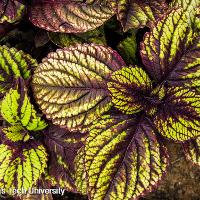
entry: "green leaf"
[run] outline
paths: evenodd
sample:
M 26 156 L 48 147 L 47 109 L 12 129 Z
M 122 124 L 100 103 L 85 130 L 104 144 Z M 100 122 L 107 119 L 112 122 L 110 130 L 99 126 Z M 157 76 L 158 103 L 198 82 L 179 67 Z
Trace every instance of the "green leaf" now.
M 47 166 L 47 155 L 45 151 L 45 148 L 40 144 L 33 142 L 32 142 L 13 148 L 15 147 L 10 147 L 3 144 L 0 145 L 0 153 L 1 151 L 0 160 L 0 188 L 5 189 L 6 193 L 11 193 L 13 189 L 22 189 L 22 188 L 26 190 L 32 187 L 36 183 Z
M 152 88 L 151 80 L 143 69 L 136 66 L 137 67 L 124 67 L 120 70 L 117 71 L 112 74 L 110 83 L 109 81 L 108 84 L 108 89 L 110 90 L 112 98 L 112 101 L 116 108 L 127 114 L 133 114 L 143 110 L 143 107 L 144 95 L 150 93 L 150 92 Z
M 162 135 L 170 139 L 178 141 L 185 141 L 195 137 L 200 136 L 200 94 L 196 91 L 189 88 L 173 87 L 167 90 L 166 96 L 163 99 L 161 104 L 158 107 L 157 112 L 155 115 L 154 122 L 157 129 Z
M 184 152 L 187 159 L 188 160 L 192 162 L 192 163 L 200 166 L 200 137 L 196 138 L 198 139 L 194 139 L 187 142 L 183 143 Z
M 47 125 L 37 114 L 36 111 L 30 101 L 27 94 L 27 91 L 22 82 L 22 85 L 18 84 L 16 89 L 10 89 L 8 93 L 7 92 L 2 102 L 1 114 L 6 121 L 13 125 L 20 125 L 30 131 L 36 131 L 44 129 Z
M 30 19 L 34 25 L 38 26 L 49 31 L 58 32 L 73 33 L 77 33 L 86 32 L 94 29 L 100 26 L 114 15 L 114 10 L 107 4 L 102 4 L 98 3 L 92 4 L 78 3 L 76 2 L 70 1 L 65 4 L 62 2 L 41 3 L 36 3 L 31 6 L 30 13 Z
M 132 36 L 129 36 L 120 42 L 117 47 L 121 56 L 126 60 L 126 63 L 131 64 L 135 64 L 137 61 L 136 53 L 137 51 L 137 45 L 136 36 L 136 32 L 132 32 L 131 35 Z
M 27 54 L 22 51 L 18 51 L 17 49 L 13 48 L 9 48 L 6 46 L 0 46 L 0 93 L 0 97 L 2 97 L 10 88 L 14 86 L 15 82 L 18 77 L 23 77 L 21 78 L 27 79 L 30 77 L 31 73 L 31 69 L 36 67 L 37 66 L 37 62 L 36 60 L 31 58 L 31 56 Z
M 98 120 L 97 120 L 91 128 L 85 146 L 85 164 L 88 181 L 88 190 L 90 199 L 101 200 L 109 199 L 110 200 L 123 200 L 136 199 L 141 195 L 149 191 L 158 184 L 166 170 L 167 164 L 168 162 L 166 150 L 162 144 L 157 138 L 155 133 L 150 124 L 145 117 L 129 119 L 125 116 L 111 116 L 107 115 Z
M 109 48 L 104 46 L 92 44 L 90 45 L 85 44 L 73 46 L 50 54 L 43 61 L 35 71 L 32 83 L 34 94 L 41 109 L 46 115 L 46 117 L 52 120 L 54 124 L 64 126 L 71 130 L 84 128 L 97 118 L 103 113 L 109 110 L 112 105 L 107 88 L 106 83 L 110 78 L 110 74 L 125 65 L 124 61 L 122 59 L 116 52 Z
M 2 0 L 0 3 L 0 23 L 8 22 L 9 23 L 14 23 L 20 20 L 22 17 L 25 11 L 25 5 L 16 0 L 5 0 L 7 1 Z
M 164 0 L 146 0 L 148 1 L 142 0 L 119 0 L 117 4 L 117 15 L 118 19 L 121 23 L 124 30 L 125 31 L 127 31 L 132 28 L 137 29 L 145 26 L 149 23 L 147 22 L 152 22 L 154 21 L 162 15 L 167 9 L 167 5 Z
M 5 140 L 10 140 L 8 141 L 12 143 L 13 142 L 26 141 L 30 139 L 30 137 L 27 131 L 20 125 L 15 125 L 10 127 L 4 128 L 3 127 L 2 131 L 6 138 Z M 4 144 L 7 142 L 3 141 Z
M 152 28 L 151 32 L 146 34 L 144 41 L 141 46 L 142 49 L 141 52 L 142 59 L 146 69 L 154 80 L 159 83 L 163 82 L 167 82 L 171 85 L 176 85 L 181 86 L 185 85 L 190 86 L 199 86 L 200 70 L 200 57 L 199 59 L 200 51 L 200 41 L 198 36 L 194 34 L 188 22 L 188 17 L 180 9 L 171 11 L 168 15 L 164 16 L 163 19 L 159 20 L 157 24 Z

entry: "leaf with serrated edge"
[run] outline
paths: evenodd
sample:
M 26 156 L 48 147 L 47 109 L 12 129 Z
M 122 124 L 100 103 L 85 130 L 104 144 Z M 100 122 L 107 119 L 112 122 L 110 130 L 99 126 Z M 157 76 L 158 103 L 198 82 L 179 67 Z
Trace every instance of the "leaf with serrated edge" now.
M 195 164 L 200 166 L 200 137 L 196 138 L 198 139 L 195 139 L 188 141 L 184 143 L 183 144 L 184 152 L 187 159 L 188 160 Z
M 167 164 L 168 162 L 166 150 L 162 144 L 157 138 L 151 126 L 145 117 L 134 119 L 129 119 L 124 116 L 111 116 L 107 115 L 98 120 L 97 120 L 91 128 L 86 142 L 85 149 L 86 154 L 85 157 L 85 165 L 88 178 L 88 186 L 89 198 L 97 200 L 103 200 L 107 199 L 112 200 L 126 200 L 135 199 L 144 193 L 151 190 L 161 179 L 166 170 Z
M 200 62 L 199 55 L 200 50 L 199 45 L 199 38 L 193 32 L 188 23 L 188 19 L 186 15 L 182 13 L 181 9 L 177 10 L 172 11 L 162 19 L 152 28 L 151 32 L 145 35 L 144 41 L 141 45 L 141 53 L 142 59 L 146 69 L 156 82 L 166 81 L 173 85 L 173 81 L 177 83 L 175 84 L 181 86 L 185 85 L 196 86 L 199 84 L 200 70 L 199 66 Z
M 32 142 L 13 148 L 15 147 L 10 147 L 3 144 L 0 145 L 0 153 L 1 151 L 0 160 L 0 187 L 9 193 L 11 192 L 12 194 L 13 189 L 20 189 L 22 188 L 26 190 L 30 188 L 36 183 L 47 166 L 47 155 L 45 149 L 42 145 L 32 141 Z
M 21 77 L 25 79 L 29 78 L 31 74 L 31 69 L 35 68 L 37 65 L 37 61 L 27 54 L 22 51 L 18 51 L 17 49 L 13 48 L 9 48 L 6 46 L 0 46 L 0 93 L 0 97 L 1 97 L 15 84 L 15 80 L 19 77 Z
M 65 129 L 61 128 L 58 126 L 51 126 L 46 130 L 44 132 L 45 136 L 44 140 L 45 146 L 46 147 L 48 152 L 49 152 L 49 169 L 48 174 L 49 178 L 52 183 L 53 186 L 65 187 L 69 191 L 76 191 L 74 176 L 75 171 L 74 170 L 74 160 L 78 150 L 82 147 L 84 138 L 86 137 L 86 134 L 80 133 L 79 132 L 73 133 L 70 132 Z
M 32 131 L 36 131 L 44 129 L 47 125 L 45 121 L 40 118 L 37 114 L 36 110 L 35 110 L 28 97 L 26 88 L 23 84 L 23 80 L 20 80 L 20 83 L 18 84 L 16 89 L 10 89 L 8 93 L 7 92 L 2 102 L 1 114 L 6 121 L 13 125 L 20 125 L 26 128 L 27 130 Z
M 117 4 L 117 16 L 123 27 L 124 31 L 127 31 L 132 28 L 140 28 L 146 26 L 150 21 L 153 22 L 165 12 L 167 8 L 167 5 L 164 0 L 147 0 L 149 1 L 143 0 L 119 0 Z
M 89 4 L 73 2 L 69 2 L 65 4 L 59 2 L 55 2 L 55 3 L 48 4 L 50 3 L 35 4 L 31 6 L 30 13 L 30 19 L 34 25 L 38 26 L 49 31 L 57 32 L 76 33 L 84 32 L 95 29 L 100 26 L 106 21 L 114 15 L 114 11 L 112 10 L 110 6 L 106 5 L 94 4 Z
M 151 80 L 143 69 L 138 67 L 123 67 L 122 69 L 117 71 L 113 73 L 111 77 L 111 81 L 107 84 L 112 96 L 112 101 L 116 108 L 127 114 L 133 114 L 142 110 L 143 110 L 143 100 L 144 100 L 142 95 L 150 93 L 151 89 L 152 89 Z
M 200 94 L 194 91 L 189 88 L 173 87 L 167 90 L 166 95 L 162 101 L 161 105 L 158 106 L 158 111 L 155 115 L 154 123 L 160 133 L 164 136 L 171 139 L 178 141 L 185 141 L 195 137 L 200 136 Z
M 3 138 L 3 142 L 4 144 L 8 142 L 8 144 L 13 142 L 18 142 L 24 140 L 22 141 L 26 141 L 30 139 L 30 137 L 27 131 L 20 125 L 15 125 L 10 127 L 4 128 L 3 127 L 1 132 L 0 130 L 0 132 Z
M 74 46 L 49 54 L 34 72 L 32 84 L 35 98 L 41 109 L 46 115 L 46 117 L 52 120 L 54 124 L 65 126 L 70 130 L 81 129 L 88 125 L 103 113 L 109 110 L 112 105 L 107 88 L 106 83 L 110 78 L 110 74 L 124 66 L 125 64 L 121 57 L 113 50 L 104 46 L 92 44 L 90 45 L 85 44 Z

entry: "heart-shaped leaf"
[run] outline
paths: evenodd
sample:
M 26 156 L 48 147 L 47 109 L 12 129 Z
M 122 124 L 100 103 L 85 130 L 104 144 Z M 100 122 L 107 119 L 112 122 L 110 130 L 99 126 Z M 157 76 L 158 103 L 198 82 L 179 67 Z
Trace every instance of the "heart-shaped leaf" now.
M 181 86 L 185 85 L 192 86 L 199 86 L 200 68 L 200 42 L 200 38 L 194 34 L 189 24 L 187 15 L 182 12 L 182 8 L 178 10 L 174 10 L 167 15 L 157 23 L 151 31 L 151 32 L 146 34 L 144 41 L 141 45 L 141 53 L 142 59 L 146 69 L 156 82 L 166 82 L 166 81 L 172 85 L 174 84 Z
M 32 187 L 36 183 L 47 166 L 47 155 L 44 147 L 40 144 L 32 141 L 33 142 L 26 143 L 17 147 L 12 147 L 12 148 L 3 144 L 0 145 L 0 153 L 1 151 L 0 160 L 0 187 L 6 191 L 7 193 L 11 193 L 12 194 L 13 189 L 22 189 L 27 190 Z
M 167 164 L 167 156 L 166 151 L 161 142 L 157 138 L 155 133 L 150 124 L 145 117 L 142 117 L 134 119 L 129 119 L 124 116 L 111 116 L 107 115 L 98 120 L 97 120 L 91 128 L 89 135 L 86 141 L 85 150 L 85 164 L 88 181 L 88 191 L 90 199 L 101 200 L 109 199 L 114 200 L 118 199 L 123 200 L 135 199 L 145 192 L 149 191 L 158 184 L 166 170 Z
M 35 110 L 33 105 L 31 104 L 29 99 L 27 93 L 26 89 L 23 84 L 23 83 L 22 79 L 15 90 L 11 88 L 7 94 L 5 96 L 2 102 L 1 114 L 6 121 L 13 125 L 20 125 L 30 131 L 36 131 L 44 129 L 47 125 L 37 114 L 36 110 Z
M 32 82 L 34 94 L 37 102 L 44 113 L 46 114 L 47 118 L 52 119 L 53 123 L 65 126 L 71 130 L 77 129 L 81 129 L 88 125 L 103 113 L 109 110 L 112 104 L 111 99 L 108 94 L 106 82 L 110 79 L 110 74 L 125 65 L 125 64 L 121 57 L 114 51 L 107 47 L 92 44 L 90 45 L 85 44 L 70 47 L 50 54 L 43 61 L 35 71 Z
M 169 88 L 162 102 L 158 107 L 158 111 L 155 115 L 155 119 L 154 122 L 159 132 L 164 136 L 171 139 L 180 141 L 184 141 L 195 137 L 200 136 L 200 95 L 198 92 L 194 91 L 189 88 L 174 87 L 174 88 Z
M 76 33 L 89 31 L 94 29 L 100 26 L 106 21 L 114 15 L 114 12 L 109 5 L 105 4 L 104 5 L 98 4 L 91 4 L 79 3 L 71 1 L 66 2 L 68 3 L 61 2 L 43 3 L 32 4 L 30 12 L 30 19 L 34 25 L 38 26 L 44 29 L 55 32 Z

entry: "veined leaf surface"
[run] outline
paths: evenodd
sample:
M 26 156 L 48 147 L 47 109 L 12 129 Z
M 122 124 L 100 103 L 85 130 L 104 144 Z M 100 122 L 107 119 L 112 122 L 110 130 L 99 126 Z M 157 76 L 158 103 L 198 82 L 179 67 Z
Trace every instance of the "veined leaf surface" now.
M 6 128 L 2 128 L 1 134 L 3 138 L 2 141 L 5 144 L 12 144 L 13 142 L 16 143 L 14 142 L 26 141 L 30 139 L 29 133 L 20 125 L 13 125 L 15 126 L 11 126 Z
M 7 92 L 2 102 L 1 114 L 6 121 L 13 125 L 20 125 L 30 131 L 36 131 L 44 129 L 47 125 L 37 114 L 36 110 L 35 110 L 33 105 L 31 104 L 27 94 L 27 92 L 22 80 L 21 79 L 19 84 L 18 84 L 16 89 L 10 89 L 8 93 Z
M 110 90 L 113 104 L 120 110 L 127 114 L 133 114 L 142 110 L 143 110 L 143 106 L 144 100 L 143 96 L 146 94 L 150 93 L 151 89 L 152 89 L 151 80 L 143 69 L 138 67 L 123 67 L 122 69 L 117 71 L 113 73 L 111 77 L 112 79 L 108 84 L 108 89 Z
M 6 0 L 8 1 L 1 0 L 0 3 L 0 23 L 6 22 L 13 23 L 19 20 L 20 20 L 20 19 L 24 13 L 25 9 L 25 5 L 24 5 L 21 3 L 15 0 Z
M 200 166 L 200 137 L 196 138 L 198 139 L 194 139 L 184 143 L 183 142 L 184 152 L 187 159 L 195 164 Z
M 15 80 L 19 77 L 23 77 L 21 78 L 27 79 L 30 77 L 31 73 L 31 68 L 35 68 L 37 65 L 37 61 L 29 56 L 31 55 L 26 54 L 22 51 L 18 51 L 17 49 L 13 48 L 9 48 L 6 46 L 0 46 L 0 93 L 0 97 L 2 97 L 13 85 L 14 87 Z
M 190 89 L 190 88 L 173 87 L 169 89 L 160 106 L 158 106 L 158 111 L 155 115 L 155 119 L 154 122 L 159 132 L 164 136 L 171 139 L 179 141 L 185 141 L 195 137 L 200 136 L 200 97 L 199 93 Z
M 146 26 L 149 21 L 153 22 L 165 12 L 167 8 L 167 5 L 164 0 L 146 0 L 148 1 L 142 0 L 119 0 L 117 4 L 117 16 L 123 27 L 124 31 L 127 31 L 132 28 L 140 28 Z
M 43 61 L 35 71 L 32 82 L 35 98 L 42 111 L 46 114 L 47 118 L 52 119 L 53 123 L 58 125 L 65 126 L 71 130 L 77 129 L 81 129 L 88 125 L 103 113 L 109 110 L 112 104 L 108 92 L 106 83 L 110 78 L 110 74 L 125 65 L 125 64 L 121 57 L 114 51 L 104 46 L 91 44 L 91 45 L 84 44 L 70 47 L 50 54 Z
M 149 73 L 154 80 L 158 82 L 167 81 L 173 85 L 175 81 L 175 84 L 181 86 L 185 85 L 196 86 L 199 84 L 200 70 L 200 60 L 199 56 L 200 51 L 199 38 L 193 32 L 188 22 L 188 18 L 186 14 L 182 13 L 182 9 L 177 10 L 173 10 L 156 24 L 154 28 L 152 28 L 151 32 L 146 34 L 144 41 L 141 45 L 141 55 L 146 68 Z
M 106 21 L 114 15 L 114 12 L 109 5 L 79 3 L 71 1 L 66 3 L 59 2 L 49 3 L 33 4 L 30 11 L 30 19 L 34 25 L 38 26 L 45 29 L 49 31 L 58 32 L 75 33 L 84 32 L 95 29 L 100 26 Z
M 75 165 L 75 171 L 74 175 L 75 183 L 78 193 L 79 192 L 84 195 L 87 195 L 87 175 L 85 169 L 85 150 L 83 146 L 82 148 L 80 148 L 78 152 L 74 161 Z
M 74 160 L 78 150 L 82 147 L 86 134 L 80 133 L 72 133 L 58 126 L 50 126 L 48 130 L 44 132 L 45 136 L 44 142 L 48 152 L 49 152 L 49 167 L 48 176 L 50 177 L 50 181 L 52 181 L 52 185 L 55 186 L 67 188 L 68 191 L 76 191 L 74 176 L 75 171 L 74 170 Z
M 88 178 L 88 190 L 90 198 L 96 200 L 107 200 L 105 199 L 114 200 L 125 200 L 136 199 L 143 193 L 151 190 L 158 182 L 162 177 L 166 170 L 167 164 L 167 155 L 165 149 L 157 138 L 150 124 L 146 120 L 145 118 L 129 119 L 124 116 L 112 116 L 106 115 L 101 118 L 101 120 L 97 120 L 91 128 L 85 147 L 85 165 Z
M 17 148 L 10 147 L 3 144 L 0 145 L 0 153 L 1 151 L 0 160 L 0 186 L 1 188 L 7 190 L 5 191 L 9 193 L 12 192 L 12 189 L 26 189 L 26 190 L 33 186 L 37 182 L 44 170 L 47 166 L 47 155 L 45 149 L 41 144 L 34 142 L 29 142 L 28 144 L 16 147 Z

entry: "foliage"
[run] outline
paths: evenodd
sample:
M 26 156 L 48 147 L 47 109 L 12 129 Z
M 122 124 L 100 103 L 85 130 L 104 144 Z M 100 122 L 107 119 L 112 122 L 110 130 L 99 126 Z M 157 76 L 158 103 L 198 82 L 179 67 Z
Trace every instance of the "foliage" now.
M 169 164 L 169 157 L 165 143 L 165 139 L 182 144 L 186 158 L 197 165 L 200 165 L 200 51 L 199 17 L 200 5 L 199 0 L 174 0 L 169 2 L 164 0 L 72 0 L 34 0 L 29 2 L 21 0 L 2 0 L 0 6 L 0 94 L 2 125 L 0 129 L 0 186 L 11 196 L 13 187 L 19 189 L 61 187 L 71 192 L 78 192 L 93 200 L 124 200 L 137 199 L 141 196 L 155 189 L 167 171 Z M 35 199 L 29 194 L 23 194 L 20 199 Z M 51 195 L 36 196 L 41 199 L 53 199 Z

